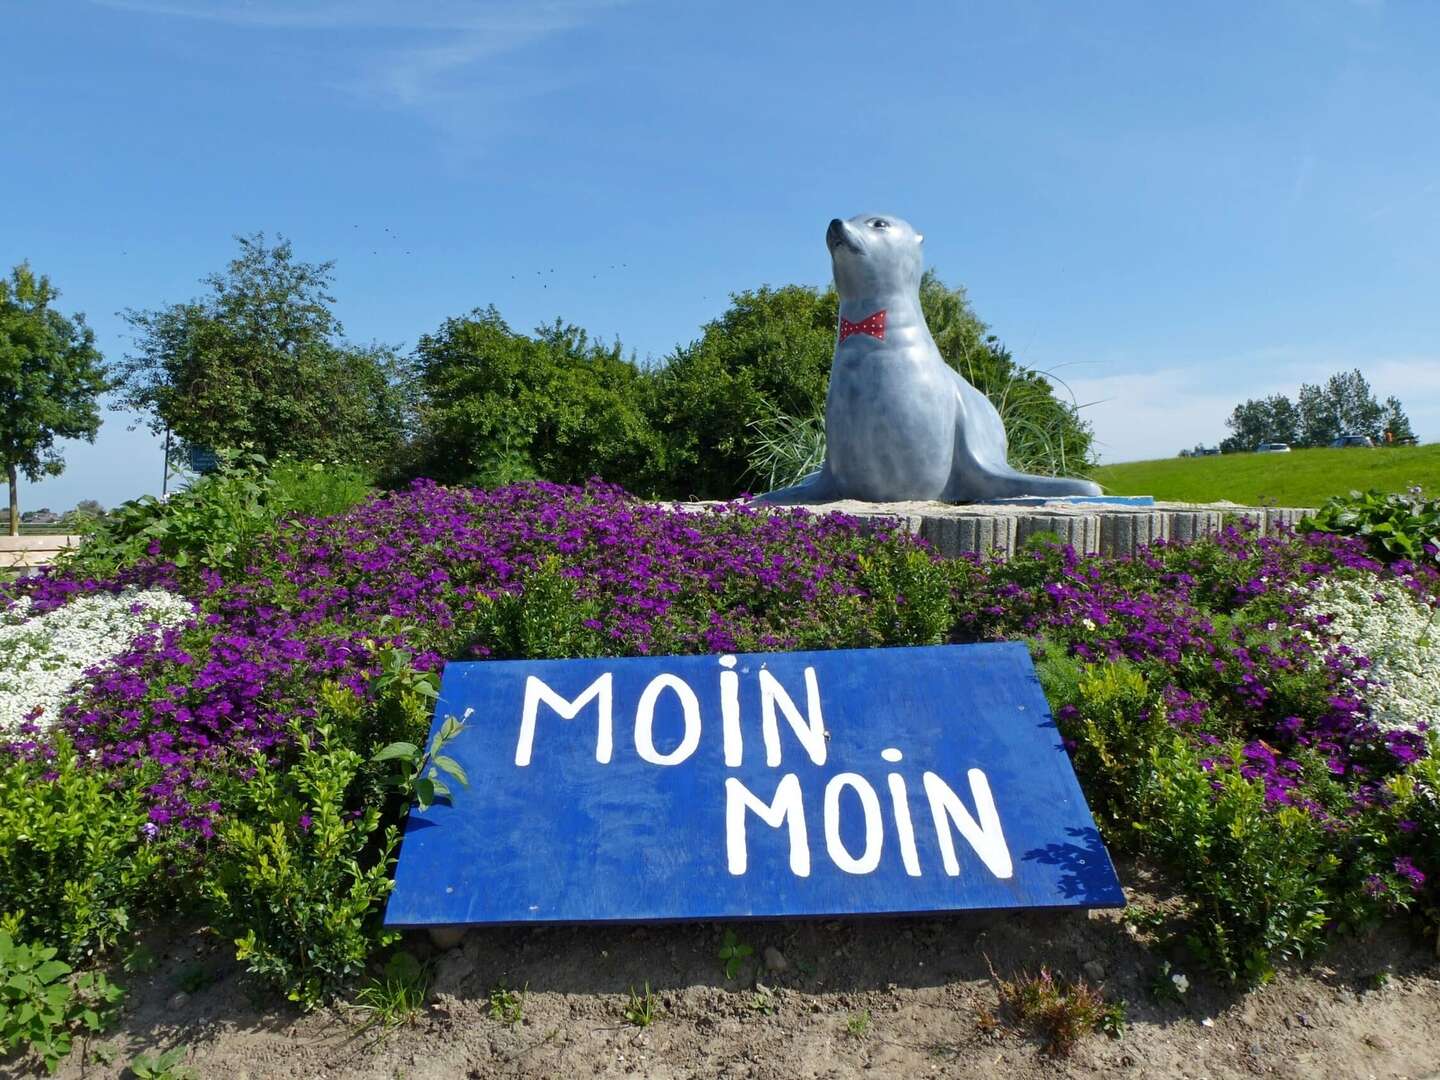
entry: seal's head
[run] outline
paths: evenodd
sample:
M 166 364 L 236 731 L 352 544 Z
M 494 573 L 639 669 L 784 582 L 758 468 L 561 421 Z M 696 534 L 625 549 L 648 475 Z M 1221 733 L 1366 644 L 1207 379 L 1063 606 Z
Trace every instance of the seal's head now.
M 922 236 L 907 222 L 892 214 L 860 214 L 847 220 L 832 219 L 827 230 L 826 239 L 832 258 L 835 282 L 841 299 L 883 296 L 900 292 L 911 294 L 918 292 L 922 271 Z

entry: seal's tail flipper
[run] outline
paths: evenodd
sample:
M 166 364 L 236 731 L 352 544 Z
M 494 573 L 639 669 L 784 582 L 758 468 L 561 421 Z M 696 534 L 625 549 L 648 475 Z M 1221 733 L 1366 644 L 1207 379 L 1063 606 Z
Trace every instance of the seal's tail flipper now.
M 1067 496 L 1099 496 L 1103 494 L 1099 485 L 1092 481 L 1078 478 L 1054 477 L 1021 473 L 1007 466 L 973 464 L 969 469 L 956 472 L 941 499 L 948 502 L 966 502 L 1032 496 L 1056 498 Z
M 842 497 L 827 469 L 822 468 L 790 486 L 757 496 L 752 502 L 780 505 L 812 504 L 836 501 Z

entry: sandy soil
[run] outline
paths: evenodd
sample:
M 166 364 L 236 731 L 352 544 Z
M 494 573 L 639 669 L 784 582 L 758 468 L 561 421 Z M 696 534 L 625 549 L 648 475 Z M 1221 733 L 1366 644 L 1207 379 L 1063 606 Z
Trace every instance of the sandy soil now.
M 191 929 L 156 935 L 149 942 L 160 963 L 146 975 L 115 973 L 131 991 L 118 1029 L 71 1055 L 61 1077 L 119 1077 L 135 1054 L 186 1045 L 186 1062 L 198 1076 L 248 1080 L 264 1077 L 450 1078 L 465 1077 L 847 1078 L 852 1077 L 1440 1077 L 1440 958 L 1417 924 L 1390 927 L 1364 939 L 1345 941 L 1311 967 L 1290 971 L 1249 996 L 1231 993 L 1190 970 L 1191 989 L 1179 1002 L 1157 1002 L 1149 991 L 1164 957 L 1149 937 L 1112 912 L 977 913 L 949 918 L 731 924 L 740 939 L 756 950 L 736 980 L 727 980 L 717 957 L 725 927 L 711 924 L 471 931 L 459 947 L 443 952 L 419 934 L 408 945 L 434 966 L 431 1002 L 417 1020 L 384 1034 L 352 1007 L 301 1015 L 253 990 L 219 941 Z M 1038 1037 L 1010 1023 L 1000 1008 L 992 969 L 1005 979 L 1045 965 L 1065 977 L 1097 980 L 1108 1000 L 1128 1002 L 1128 1025 L 1121 1039 L 1089 1034 L 1065 1060 L 1047 1056 Z M 490 991 L 501 986 L 523 989 L 523 1020 L 511 1025 L 490 1017 Z M 649 983 L 659 1012 L 650 1027 L 638 1028 L 623 1016 L 631 993 Z M 1163 890 L 1145 890 L 1131 888 L 1132 910 L 1166 910 Z M 0 1077 L 33 1075 L 34 1060 L 8 1062 Z M 1144 877 L 1130 867 L 1121 876 L 1132 883 Z M 992 1031 L 985 1017 L 998 1013 L 1002 1023 Z

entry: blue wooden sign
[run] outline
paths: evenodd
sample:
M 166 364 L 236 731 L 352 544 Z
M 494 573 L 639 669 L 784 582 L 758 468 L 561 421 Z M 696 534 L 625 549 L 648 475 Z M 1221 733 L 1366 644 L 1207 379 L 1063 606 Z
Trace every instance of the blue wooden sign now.
M 392 927 L 569 921 L 694 919 L 939 912 L 981 908 L 1122 906 L 1125 899 L 1055 727 L 1024 644 L 1001 644 L 683 657 L 451 663 L 445 668 L 435 720 L 463 716 L 467 729 L 445 749 L 468 773 L 470 785 L 408 819 L 385 922 Z
M 190 470 L 203 476 L 217 471 L 219 464 L 218 456 L 214 450 L 202 447 L 190 446 L 187 451 L 188 466 Z

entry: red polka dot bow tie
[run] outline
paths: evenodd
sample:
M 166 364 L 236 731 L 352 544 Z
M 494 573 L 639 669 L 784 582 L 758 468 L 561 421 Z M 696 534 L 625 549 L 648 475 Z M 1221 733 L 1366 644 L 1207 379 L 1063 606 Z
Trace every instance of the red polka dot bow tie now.
M 841 316 L 840 321 L 839 341 L 843 342 L 850 336 L 856 334 L 866 334 L 883 341 L 885 330 L 886 310 L 882 309 L 857 322 L 852 322 Z

